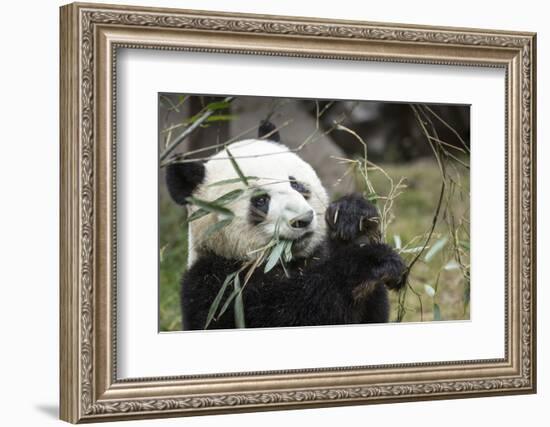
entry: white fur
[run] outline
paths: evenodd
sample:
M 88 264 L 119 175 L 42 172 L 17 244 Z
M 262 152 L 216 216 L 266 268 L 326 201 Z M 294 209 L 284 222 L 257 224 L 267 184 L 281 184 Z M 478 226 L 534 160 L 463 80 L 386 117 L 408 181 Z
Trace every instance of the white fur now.
M 226 205 L 235 215 L 233 222 L 205 239 L 200 239 L 208 227 L 222 219 L 220 215 L 212 213 L 190 223 L 189 232 L 189 265 L 193 262 L 200 251 L 211 251 L 223 257 L 243 260 L 250 259 L 250 252 L 265 246 L 271 240 L 277 225 L 281 237 L 292 239 L 297 239 L 307 232 L 314 232 L 307 245 L 294 256 L 307 257 L 325 236 L 324 214 L 328 201 L 328 195 L 312 167 L 297 155 L 281 144 L 262 140 L 250 139 L 231 144 L 228 148 L 245 176 L 259 177 L 259 180 L 249 180 L 249 188 L 241 181 L 212 187 L 213 183 L 239 177 L 225 149 L 207 160 L 205 179 L 194 194 L 198 198 L 211 201 L 235 189 L 246 190 L 238 199 Z M 250 199 L 258 188 L 267 192 L 271 198 L 267 217 L 259 226 L 250 224 L 248 218 Z M 290 227 L 288 221 L 311 210 L 315 211 L 314 220 L 307 228 L 299 229 Z M 289 175 L 307 187 L 311 194 L 309 201 L 290 186 Z

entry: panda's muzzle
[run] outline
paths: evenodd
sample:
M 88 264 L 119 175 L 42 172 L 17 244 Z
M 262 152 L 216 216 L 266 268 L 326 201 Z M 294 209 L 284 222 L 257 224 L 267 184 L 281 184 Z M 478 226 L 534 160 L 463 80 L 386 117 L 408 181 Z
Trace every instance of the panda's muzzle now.
M 314 216 L 313 211 L 309 211 L 306 213 L 296 217 L 289 221 L 289 223 L 292 228 L 299 229 L 308 227 L 312 222 L 314 218 Z

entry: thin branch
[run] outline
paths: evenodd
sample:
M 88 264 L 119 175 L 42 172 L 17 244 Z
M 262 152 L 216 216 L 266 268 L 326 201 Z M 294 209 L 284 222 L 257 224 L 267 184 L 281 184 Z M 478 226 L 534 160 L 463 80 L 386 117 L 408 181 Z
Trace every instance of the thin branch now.
M 161 162 L 167 158 L 174 150 L 181 143 L 188 137 L 206 121 L 216 110 L 207 110 L 192 124 L 187 128 L 167 146 L 165 150 L 161 153 L 160 158 Z M 222 102 L 229 102 L 233 101 L 236 97 L 231 96 L 225 98 Z
M 424 105 L 427 111 L 428 111 L 439 121 L 453 133 L 459 140 L 468 153 L 470 153 L 470 149 L 463 138 L 460 135 L 453 127 L 444 120 L 429 107 L 426 105 Z

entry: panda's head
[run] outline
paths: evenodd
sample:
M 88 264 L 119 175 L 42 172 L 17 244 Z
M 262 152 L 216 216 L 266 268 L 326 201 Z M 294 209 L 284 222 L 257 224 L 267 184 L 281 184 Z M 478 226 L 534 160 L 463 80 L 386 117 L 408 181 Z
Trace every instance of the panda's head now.
M 222 212 L 211 212 L 189 223 L 189 263 L 193 262 L 201 253 L 210 252 L 230 259 L 249 260 L 277 234 L 280 238 L 293 240 L 292 251 L 293 257 L 300 258 L 309 257 L 325 236 L 324 215 L 328 201 L 327 193 L 313 168 L 285 146 L 276 142 L 258 139 L 249 139 L 232 144 L 212 157 L 206 163 L 194 162 L 169 164 L 166 173 L 167 185 L 170 195 L 179 204 L 188 204 L 189 216 L 199 209 L 188 200 L 214 201 L 222 200 L 229 194 L 240 194 L 222 205 L 233 213 L 234 217 L 222 226 L 215 226 L 226 218 Z M 248 185 L 240 178 L 237 169 L 243 174 Z

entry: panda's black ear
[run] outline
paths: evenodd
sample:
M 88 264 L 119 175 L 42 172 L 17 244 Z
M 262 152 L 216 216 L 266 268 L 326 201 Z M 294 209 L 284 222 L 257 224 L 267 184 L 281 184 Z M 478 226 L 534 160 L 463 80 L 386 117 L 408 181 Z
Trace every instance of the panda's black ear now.
M 264 138 L 271 141 L 280 142 L 280 135 L 275 125 L 268 120 L 261 120 L 258 130 L 258 138 Z
M 205 167 L 203 163 L 199 162 L 190 162 L 188 163 L 174 163 L 167 166 L 166 175 L 166 182 L 168 191 L 173 200 L 178 204 L 183 205 L 187 203 L 186 198 L 192 195 L 198 186 L 205 179 Z

